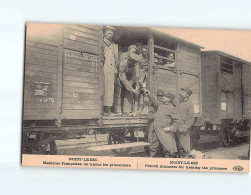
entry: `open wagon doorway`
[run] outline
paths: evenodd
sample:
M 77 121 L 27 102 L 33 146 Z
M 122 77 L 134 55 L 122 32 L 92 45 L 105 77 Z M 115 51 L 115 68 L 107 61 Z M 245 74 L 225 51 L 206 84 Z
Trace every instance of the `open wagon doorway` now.
M 141 28 L 131 27 L 121 27 L 117 26 L 114 34 L 113 41 L 118 47 L 118 55 L 117 70 L 115 70 L 114 91 L 114 98 L 112 110 L 115 115 L 120 116 L 138 116 L 147 115 L 148 112 L 146 99 L 143 95 L 142 91 L 140 91 L 140 88 L 146 88 L 147 86 L 148 58 L 149 60 L 148 37 L 147 32 Z M 130 97 L 128 95 L 129 88 L 133 88 L 133 90 L 137 90 L 138 93 L 131 92 Z M 139 59 L 143 59 L 144 63 L 139 63 Z M 128 58 L 128 62 L 121 62 Z M 124 80 L 122 78 L 123 72 L 125 77 Z M 128 83 L 130 87 L 126 87 Z

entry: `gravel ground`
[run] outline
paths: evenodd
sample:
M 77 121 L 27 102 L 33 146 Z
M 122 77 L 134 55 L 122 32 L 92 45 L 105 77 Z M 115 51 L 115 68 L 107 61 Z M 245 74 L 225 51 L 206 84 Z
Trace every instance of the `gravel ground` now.
M 56 141 L 57 146 L 58 150 L 58 155 L 71 155 L 92 156 L 116 156 L 111 150 L 103 151 L 92 151 L 88 150 L 88 147 L 97 145 L 95 143 L 95 135 L 86 135 L 86 138 L 65 140 L 66 141 L 60 140 Z M 248 154 L 249 144 L 247 143 L 243 143 L 235 146 L 229 147 L 220 147 L 219 143 L 215 142 L 217 138 L 213 137 L 208 137 L 207 140 L 211 140 L 216 143 L 214 143 L 211 148 L 213 149 L 208 149 L 208 146 L 203 148 L 203 143 L 200 147 L 195 149 L 200 151 L 207 156 L 208 156 L 212 159 L 246 159 Z M 129 154 L 123 156 L 129 156 L 134 157 L 138 156 L 140 157 L 144 157 L 145 155 L 144 147 L 133 147 Z M 102 145 L 107 144 L 107 140 L 108 134 L 98 134 L 98 145 Z

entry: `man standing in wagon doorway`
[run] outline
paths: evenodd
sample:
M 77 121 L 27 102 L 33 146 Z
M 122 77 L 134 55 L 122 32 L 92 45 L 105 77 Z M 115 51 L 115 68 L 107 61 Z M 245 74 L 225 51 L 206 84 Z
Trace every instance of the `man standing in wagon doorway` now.
M 114 35 L 115 30 L 116 29 L 110 26 L 106 26 L 104 30 L 104 79 L 104 114 L 106 115 L 110 115 L 111 113 L 111 108 L 113 104 L 114 90 L 114 83 L 116 68 L 116 64 L 118 61 L 118 46 L 112 42 L 112 39 Z

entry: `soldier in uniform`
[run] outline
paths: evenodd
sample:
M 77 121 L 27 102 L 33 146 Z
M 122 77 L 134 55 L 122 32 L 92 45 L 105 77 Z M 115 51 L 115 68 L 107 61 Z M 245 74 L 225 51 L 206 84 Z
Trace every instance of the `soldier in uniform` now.
M 123 104 L 123 114 L 128 115 L 132 115 L 133 109 L 133 94 L 139 94 L 139 92 L 140 91 L 136 90 L 135 86 L 138 81 L 138 73 L 137 69 L 136 64 L 138 57 L 138 55 L 133 53 L 133 55 L 129 55 L 131 54 L 128 52 L 128 56 L 120 61 L 119 70 L 119 76 L 121 83 L 121 96 Z M 129 52 L 132 49 L 137 50 L 137 48 L 135 45 L 131 45 L 128 49 Z M 136 56 L 136 60 L 135 58 Z
M 116 68 L 116 64 L 118 60 L 118 49 L 117 45 L 112 42 L 112 40 L 115 30 L 116 29 L 110 26 L 106 26 L 104 30 L 104 41 L 103 39 L 104 45 L 104 114 L 106 115 L 110 115 L 110 111 L 112 104 L 113 106 L 114 88 L 114 83 Z
M 148 139 L 150 143 L 149 149 L 150 151 L 150 157 L 154 157 L 158 156 L 159 147 L 161 146 L 164 152 L 165 157 L 175 158 L 177 155 L 177 149 L 174 132 L 176 131 L 179 123 L 179 117 L 177 113 L 176 109 L 172 103 L 175 97 L 172 93 L 168 93 L 164 94 L 163 90 L 157 90 L 157 101 L 148 90 L 145 90 L 145 93 L 147 93 L 149 98 L 152 103 L 152 108 L 149 113 L 149 119 L 152 120 L 149 129 Z
M 146 87 L 143 84 L 146 79 L 147 75 L 148 65 L 148 57 L 147 46 L 144 45 L 142 48 L 142 53 L 140 54 L 139 67 L 139 84 L 141 88 Z
M 182 157 L 183 157 L 187 156 L 190 152 L 190 127 L 193 125 L 194 121 L 194 109 L 193 105 L 189 99 L 189 98 L 192 93 L 192 92 L 187 86 L 186 88 L 182 88 L 181 91 L 180 96 L 179 103 L 177 106 L 177 110 L 181 120 L 179 125 L 178 127 L 178 131 L 175 132 L 178 144 L 179 151 L 179 155 Z
M 136 71 L 139 71 L 139 76 L 137 88 L 139 88 L 140 92 L 141 92 L 139 95 L 135 95 L 135 112 L 137 115 L 146 114 L 146 106 L 148 103 L 148 101 L 146 101 L 146 98 L 142 92 L 145 87 L 146 88 L 147 75 L 148 67 L 148 57 L 147 46 L 145 45 L 143 45 L 141 49 L 140 59 L 136 67 L 138 70 Z
M 122 84 L 121 83 L 119 76 L 119 72 L 118 75 L 115 80 L 115 86 L 114 103 L 114 111 L 117 115 L 121 115 L 122 114 L 122 110 L 121 105 L 122 101 L 120 101 L 124 98 L 121 98 L 121 90 L 124 85 Z M 128 47 L 128 51 L 121 54 L 119 60 L 119 65 L 122 60 L 128 59 L 131 58 L 134 62 L 139 61 L 140 57 L 140 56 L 136 54 L 137 52 L 137 47 L 135 45 L 131 45 Z M 137 72 L 133 72 L 134 78 L 139 74 Z M 134 70 L 136 71 L 136 67 Z M 119 67 L 118 68 L 119 70 Z M 136 83 L 136 80 L 135 81 Z

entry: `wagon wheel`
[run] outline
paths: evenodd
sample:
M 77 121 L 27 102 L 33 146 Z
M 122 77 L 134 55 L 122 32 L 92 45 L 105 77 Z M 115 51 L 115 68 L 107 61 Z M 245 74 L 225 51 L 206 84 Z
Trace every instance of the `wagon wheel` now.
M 55 141 L 51 141 L 51 142 L 43 144 L 39 147 L 34 150 L 33 151 L 32 153 L 42 154 L 49 155 L 56 155 L 57 153 L 57 149 Z
M 45 153 L 45 154 L 52 155 L 56 155 L 57 153 L 57 147 L 55 141 L 50 142 L 48 145 L 47 143 L 47 147 Z
M 116 144 L 120 144 L 124 143 L 133 142 L 135 137 L 133 129 L 125 129 L 121 130 L 117 130 L 109 131 L 108 139 L 108 143 L 109 145 Z M 119 156 L 125 155 L 129 153 L 131 151 L 132 147 L 130 147 L 128 148 L 112 149 L 113 153 L 114 153 Z
M 231 141 L 229 133 L 229 127 L 221 127 L 219 130 L 219 136 L 221 144 L 226 147 L 229 147 L 231 143 Z

